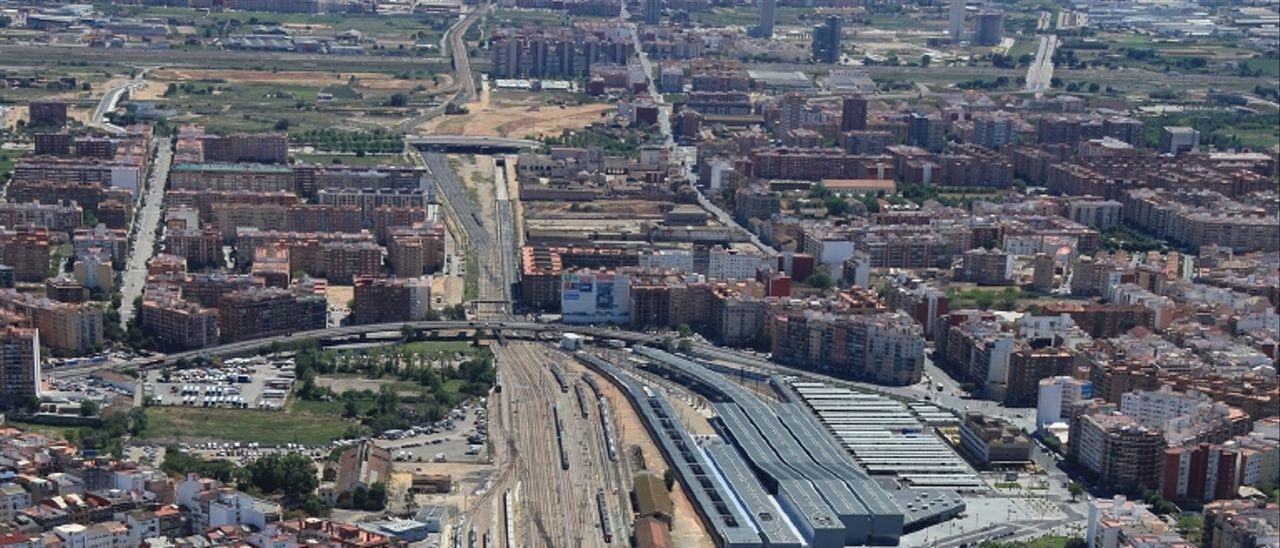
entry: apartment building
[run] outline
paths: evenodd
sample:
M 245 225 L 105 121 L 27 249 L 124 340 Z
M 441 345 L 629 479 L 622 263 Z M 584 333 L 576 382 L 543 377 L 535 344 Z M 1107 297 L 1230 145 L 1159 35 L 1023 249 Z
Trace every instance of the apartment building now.
M 589 32 L 580 25 L 569 28 L 538 28 L 502 29 L 489 38 L 492 65 L 495 76 L 501 78 L 539 77 L 544 78 L 563 78 L 584 77 L 590 75 L 592 67 L 598 64 L 626 65 L 635 53 L 634 42 L 627 36 L 604 36 Z
M 243 163 L 288 164 L 288 144 L 286 136 L 281 134 L 232 134 L 230 135 L 205 135 L 199 138 L 204 163 Z
M 1166 522 L 1151 512 L 1145 505 L 1129 500 L 1124 495 L 1117 495 L 1112 498 L 1099 498 L 1090 501 L 1086 524 L 1085 540 L 1089 548 L 1112 548 L 1157 546 L 1171 548 L 1196 548 L 1175 533 Z
M 167 228 L 162 239 L 163 249 L 166 254 L 184 258 L 190 266 L 198 268 L 205 266 L 221 265 L 223 261 L 222 236 L 217 229 L 211 228 L 200 229 L 196 228 L 172 229 Z
M 763 257 L 757 254 L 746 252 L 736 249 L 727 249 L 721 246 L 714 246 L 708 252 L 707 278 L 714 280 L 745 280 L 754 279 L 758 270 L 764 263 Z
M 280 522 L 282 518 L 282 510 L 279 504 L 256 498 L 223 486 L 216 480 L 198 477 L 193 474 L 178 482 L 175 487 L 177 504 L 191 516 L 193 530 L 205 530 L 226 525 L 239 526 L 251 526 L 259 530 L 263 529 L 272 524 Z
M 317 204 L 334 206 L 350 206 L 358 209 L 361 226 L 372 229 L 376 223 L 376 214 L 379 208 L 388 207 L 427 210 L 432 202 L 432 194 L 417 187 L 420 175 L 416 172 L 399 170 L 387 173 L 375 172 L 371 176 L 386 187 L 352 187 L 334 186 L 322 187 L 317 190 Z M 339 185 L 343 183 L 343 176 L 355 178 L 357 182 L 364 180 L 357 176 L 362 172 L 322 172 L 316 176 L 321 179 L 317 184 Z M 398 184 L 412 185 L 403 187 Z
M 314 276 L 326 277 L 347 283 L 356 275 L 373 275 L 381 272 L 383 248 L 375 244 L 372 233 L 302 232 L 260 231 L 255 229 L 239 228 L 236 239 L 237 259 L 242 265 L 252 261 L 254 255 L 248 251 L 264 247 L 287 248 L 290 261 L 290 272 L 301 271 Z
M 880 384 L 903 385 L 918 382 L 922 376 L 924 345 L 923 329 L 908 316 L 899 312 L 890 312 L 862 315 L 836 314 L 817 311 L 804 311 L 771 317 L 768 322 L 772 338 L 774 359 L 785 364 L 836 376 L 866 380 Z
M 1276 215 L 1257 207 L 1247 206 L 1213 191 L 1167 191 L 1147 189 L 1129 190 L 1121 200 L 1125 220 L 1158 236 L 1194 247 L 1213 244 L 1242 252 L 1256 251 L 1269 252 L 1280 250 L 1280 238 L 1274 229 L 1278 222 Z
M 264 192 L 229 190 L 206 190 L 174 189 L 166 190 L 165 201 L 168 208 L 182 207 L 191 208 L 198 212 L 198 219 L 207 222 L 212 222 L 214 204 L 227 206 L 272 205 L 286 207 L 301 203 L 298 195 L 289 191 L 268 191 Z
M 1041 390 L 1040 382 L 1044 379 L 1070 375 L 1074 370 L 1075 353 L 1067 348 L 1053 346 L 1039 348 L 1020 341 L 1010 355 L 1007 379 L 1005 386 L 1004 403 L 1010 406 L 1029 406 L 1036 402 Z
M 1118 413 L 1095 413 L 1085 412 L 1077 417 L 1072 425 L 1069 443 L 1072 453 L 1080 464 L 1098 476 L 1099 483 L 1121 491 L 1140 491 L 1144 489 L 1157 489 L 1160 483 L 1163 455 L 1167 445 L 1163 435 L 1159 429 L 1143 426 L 1137 419 Z
M 129 239 L 127 230 L 121 229 L 108 229 L 103 223 L 91 228 L 79 228 L 74 230 L 72 237 L 73 252 L 77 254 L 85 253 L 92 249 L 101 249 L 107 251 L 110 255 L 114 264 L 122 266 L 127 257 Z
M 307 232 L 342 232 L 353 233 L 361 231 L 363 227 L 359 208 L 352 206 L 341 206 L 318 204 L 293 204 L 288 206 L 271 204 L 212 204 L 211 209 L 211 225 L 219 230 L 225 241 L 233 239 L 238 228 L 246 227 L 263 230 Z
M 383 193 L 411 195 L 415 193 L 423 193 L 428 202 L 432 201 L 431 186 L 425 179 L 427 173 L 423 168 L 406 166 L 358 166 L 300 164 L 293 166 L 296 188 L 300 194 L 309 198 L 320 199 L 319 203 L 335 203 L 322 200 L 322 192 L 327 191 L 331 193 L 350 190 L 358 193 L 379 194 Z M 401 204 L 378 203 L 374 205 L 413 205 Z M 393 201 L 397 198 L 385 198 Z M 347 205 L 343 202 L 338 205 Z
M 413 321 L 425 319 L 431 306 L 429 278 L 393 278 L 366 276 L 359 276 L 354 281 L 354 299 L 352 309 L 352 324 L 368 324 Z
M 140 313 L 142 326 L 163 346 L 181 349 L 193 349 L 216 345 L 219 339 L 218 318 L 218 311 L 201 305 L 196 302 L 183 300 L 180 286 L 151 284 L 146 288 Z
M 848 154 L 839 149 L 829 148 L 771 148 L 754 150 L 751 154 L 751 163 L 754 177 L 762 179 L 791 179 L 817 181 L 828 179 L 896 179 L 895 167 L 887 156 L 865 156 Z
M 443 268 L 445 257 L 445 226 L 441 223 L 418 223 L 413 226 L 397 226 L 388 228 L 387 245 L 388 264 L 393 274 L 398 277 L 415 277 L 436 272 Z
M 1040 379 L 1038 385 L 1037 406 L 1037 428 L 1042 431 L 1052 425 L 1068 421 L 1073 414 L 1073 410 L 1082 404 L 1092 399 L 1092 388 L 1089 381 L 1064 375 Z
M 38 328 L 40 342 L 58 355 L 82 355 L 101 348 L 103 341 L 103 325 L 101 304 L 95 303 L 64 303 L 31 294 L 21 293 L 11 289 L 0 290 L 0 309 L 15 313 L 25 318 L 22 322 L 24 326 Z
M 43 204 L 36 201 L 24 202 L 0 202 L 0 226 L 12 227 L 21 226 L 28 226 L 42 228 L 56 232 L 68 232 L 80 227 L 83 215 L 83 209 L 76 203 L 67 203 L 60 200 L 53 204 Z
M 178 163 L 171 167 L 169 177 L 169 188 L 176 190 L 215 191 L 284 192 L 296 192 L 293 172 L 289 167 L 268 164 L 212 163 L 202 164 Z
M 1273 502 L 1253 500 L 1218 500 L 1205 505 L 1204 512 L 1204 529 L 1202 546 L 1210 548 L 1245 548 L 1261 546 L 1280 538 L 1280 525 L 1274 517 L 1280 513 L 1280 506 Z
M 428 213 L 426 208 L 410 206 L 379 206 L 374 209 L 372 223 L 372 227 L 377 241 L 381 244 L 386 245 L 390 232 L 394 228 L 421 226 L 428 226 Z M 443 231 L 443 225 L 439 230 Z
M 960 269 L 957 278 L 963 281 L 974 283 L 980 285 L 1006 285 L 1010 283 L 1012 271 L 1012 256 L 1004 251 L 984 249 L 973 249 L 964 252 Z
M 222 343 L 287 334 L 297 331 L 320 329 L 326 326 L 326 304 L 323 296 L 311 295 L 280 288 L 253 288 L 239 290 L 222 297 L 218 310 L 219 327 Z
M 44 280 L 47 275 L 50 262 L 50 247 L 48 230 L 40 228 L 20 228 L 18 229 L 0 229 L 0 263 L 12 267 L 14 280 L 25 282 L 39 282 Z
M 39 396 L 41 379 L 40 336 L 36 329 L 10 326 L 0 327 L 0 407 L 10 407 L 24 405 L 29 398 Z M 4 516 L 6 509 L 13 510 L 4 502 L 9 496 L 5 493 L 0 493 L 0 522 L 9 522 Z
M 1076 301 L 1064 301 L 1056 303 L 1049 303 L 1043 307 L 1043 313 L 1047 315 L 1067 314 L 1086 333 L 1095 338 L 1114 338 L 1136 327 L 1144 327 L 1151 329 L 1155 327 L 1155 312 L 1151 309 L 1143 305 L 1084 303 Z
M 109 295 L 115 287 L 115 269 L 111 261 L 111 253 L 100 248 L 91 248 L 85 252 L 76 256 L 76 269 L 74 269 L 74 278 L 76 282 L 89 289 L 98 289 Z

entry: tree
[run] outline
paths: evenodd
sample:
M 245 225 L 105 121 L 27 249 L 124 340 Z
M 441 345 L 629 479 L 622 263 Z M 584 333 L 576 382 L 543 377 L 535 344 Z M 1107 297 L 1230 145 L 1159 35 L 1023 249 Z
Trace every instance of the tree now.
M 369 487 L 363 509 L 374 511 L 379 511 L 384 509 L 387 501 L 387 489 L 385 483 L 381 482 L 376 482 Z
M 286 118 L 278 119 L 274 126 L 275 130 L 280 131 L 287 131 L 290 126 L 290 121 Z
M 84 399 L 81 403 L 80 410 L 80 415 L 83 417 L 92 417 L 98 415 L 99 411 L 98 404 L 92 400 L 88 399 Z
M 127 430 L 131 436 L 140 436 L 146 429 L 148 422 L 148 418 L 145 409 L 140 407 L 130 409 L 127 415 Z
M 931 64 L 932 58 L 929 54 L 925 54 L 921 56 L 920 63 L 920 67 L 927 67 Z
M 805 284 L 815 288 L 824 290 L 832 287 L 834 283 L 831 277 L 827 274 L 823 272 L 818 272 L 813 274 L 812 274 L 804 280 Z
M 664 472 L 663 477 L 664 485 L 668 492 L 673 489 L 675 481 L 675 476 L 673 472 L 669 467 Z
M 1070 495 L 1073 502 L 1075 502 L 1085 491 L 1083 486 L 1081 483 L 1073 481 L 1068 486 L 1068 491 Z
M 692 351 L 692 342 L 688 339 L 680 339 L 676 346 L 676 350 L 682 353 L 688 353 Z
M 359 409 L 357 401 L 354 397 L 349 397 L 345 400 L 344 407 L 343 417 L 348 418 L 355 418 L 359 416 Z M 348 392 L 345 394 L 352 394 L 352 392 Z
M 302 511 L 313 517 L 325 517 L 329 515 L 330 509 L 328 505 L 316 495 L 312 494 L 305 498 L 301 507 Z
M 1188 515 L 1177 518 L 1177 530 L 1187 541 L 1193 545 L 1200 545 L 1202 539 L 1204 528 L 1203 518 L 1198 515 Z
M 309 458 L 299 453 L 291 452 L 286 454 L 274 453 L 263 456 L 246 467 L 248 483 L 265 493 L 281 493 L 286 496 L 295 498 L 313 492 L 319 485 L 315 467 Z
M 390 96 L 386 101 L 386 105 L 392 107 L 402 107 L 407 106 L 408 98 L 405 94 L 401 93 L 397 93 Z
M 453 321 L 461 321 L 466 319 L 466 310 L 465 306 L 461 304 L 457 304 L 446 308 L 444 311 L 444 316 L 446 320 Z
M 212 478 L 224 483 L 238 480 L 243 471 L 228 460 L 206 460 L 192 456 L 184 452 L 177 445 L 171 445 L 166 448 L 164 460 L 161 465 L 161 469 L 170 475 L 181 476 L 192 473 Z
M 689 325 L 684 323 L 682 323 L 677 326 L 677 331 L 680 337 L 684 338 L 689 337 L 693 334 L 693 332 Z

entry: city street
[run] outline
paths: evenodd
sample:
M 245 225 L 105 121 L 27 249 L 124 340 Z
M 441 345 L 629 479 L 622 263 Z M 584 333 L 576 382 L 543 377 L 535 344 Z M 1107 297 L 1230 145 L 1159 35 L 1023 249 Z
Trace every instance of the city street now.
M 156 142 L 156 156 L 150 174 L 145 183 L 146 187 L 138 191 L 142 194 L 142 201 L 134 220 L 130 251 L 125 270 L 122 275 L 120 318 L 122 329 L 126 326 L 135 313 L 134 300 L 141 295 L 147 273 L 147 263 L 155 252 L 156 229 L 160 220 L 162 204 L 172 157 L 170 139 L 160 137 Z

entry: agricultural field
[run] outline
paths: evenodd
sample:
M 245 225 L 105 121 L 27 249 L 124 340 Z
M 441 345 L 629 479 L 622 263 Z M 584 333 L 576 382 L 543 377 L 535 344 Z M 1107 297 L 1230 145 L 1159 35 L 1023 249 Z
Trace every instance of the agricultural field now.
M 160 109 L 176 111 L 173 121 L 202 123 L 210 132 L 219 133 L 242 131 L 299 131 L 332 129 L 355 131 L 389 127 L 441 97 L 451 82 L 447 76 L 427 73 L 396 74 L 357 72 L 160 69 L 148 75 L 150 83 L 142 97 L 154 101 Z
M 734 7 L 715 7 L 708 11 L 690 12 L 689 17 L 691 22 L 707 26 L 732 26 L 749 27 L 759 24 L 759 12 L 753 6 L 738 6 Z M 776 26 L 790 26 L 815 24 L 822 16 L 813 9 L 809 8 L 778 6 L 776 10 Z
M 335 15 L 289 14 L 247 11 L 203 11 L 185 8 L 150 6 L 112 6 L 105 11 L 131 16 L 164 18 L 179 34 L 204 38 L 212 38 L 252 32 L 252 27 L 262 25 L 278 25 L 297 36 L 329 37 L 352 29 L 387 49 L 398 49 L 402 46 L 409 47 L 416 43 L 437 43 L 454 19 L 444 15 L 400 14 L 393 16 L 367 15 Z

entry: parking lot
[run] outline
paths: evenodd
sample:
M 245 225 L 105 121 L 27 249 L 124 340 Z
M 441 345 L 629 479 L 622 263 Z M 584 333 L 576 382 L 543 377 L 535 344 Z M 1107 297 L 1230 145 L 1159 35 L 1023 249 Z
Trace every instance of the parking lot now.
M 294 364 L 292 359 L 270 359 L 264 356 L 234 358 L 224 361 L 220 367 L 206 367 L 169 371 L 163 370 L 146 372 L 143 389 L 145 397 L 151 397 L 151 405 L 203 407 L 278 409 L 282 407 L 295 382 Z
M 479 463 L 488 461 L 487 440 L 487 428 L 484 403 L 461 406 L 451 411 L 445 419 L 429 425 L 424 425 L 405 431 L 387 431 L 377 437 L 375 443 L 390 450 L 395 461 L 402 462 L 446 462 Z

